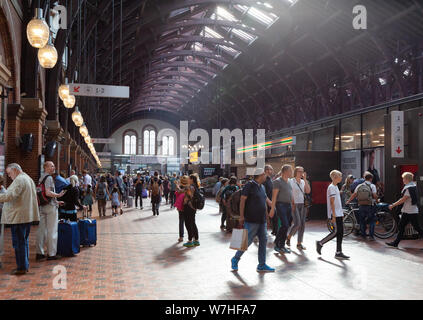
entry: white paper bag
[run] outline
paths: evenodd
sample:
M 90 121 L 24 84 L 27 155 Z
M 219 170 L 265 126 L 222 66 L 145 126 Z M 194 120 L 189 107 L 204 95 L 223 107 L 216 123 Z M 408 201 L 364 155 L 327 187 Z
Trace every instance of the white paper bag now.
M 230 248 L 235 250 L 246 251 L 248 248 L 248 230 L 246 229 L 233 229 L 232 231 L 232 235 L 230 244 Z

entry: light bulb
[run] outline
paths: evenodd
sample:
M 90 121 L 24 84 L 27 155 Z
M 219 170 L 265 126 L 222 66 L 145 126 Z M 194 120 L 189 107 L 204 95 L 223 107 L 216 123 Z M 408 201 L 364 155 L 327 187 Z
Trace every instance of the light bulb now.
M 69 96 L 69 86 L 67 84 L 63 84 L 59 86 L 58 91 L 59 96 L 62 101 L 64 101 L 65 98 Z
M 76 102 L 76 100 L 75 96 L 71 95 L 66 96 L 63 100 L 63 103 L 65 107 L 69 109 L 73 108 Z
M 88 136 L 88 130 L 85 124 L 83 124 L 83 125 L 79 127 L 79 131 L 82 137 L 83 136 L 84 138 Z
M 77 107 L 76 109 L 72 114 L 72 120 L 75 124 L 78 127 L 82 126 L 82 125 L 84 122 L 83 118 L 80 112 L 79 111 Z

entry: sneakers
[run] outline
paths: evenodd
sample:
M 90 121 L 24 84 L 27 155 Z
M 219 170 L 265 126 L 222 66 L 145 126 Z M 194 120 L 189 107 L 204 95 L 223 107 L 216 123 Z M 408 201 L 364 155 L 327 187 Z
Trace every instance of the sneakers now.
M 386 245 L 397 248 L 398 246 L 399 245 L 394 242 L 386 242 Z
M 321 255 L 321 251 L 322 247 L 323 247 L 319 241 L 316 241 L 316 250 L 319 255 Z
M 179 239 L 178 237 L 178 242 L 182 242 L 183 240 L 183 238 L 181 236 Z
M 231 267 L 233 271 L 238 271 L 238 261 L 234 256 L 231 260 Z
M 372 236 L 370 236 L 369 239 L 369 241 L 376 241 L 376 239 Z
M 45 255 L 41 254 L 36 254 L 36 261 L 41 261 L 45 259 L 47 257 Z
M 193 242 L 189 241 L 185 243 L 182 245 L 185 247 L 193 247 L 194 246 Z
M 306 246 L 305 248 L 302 244 L 297 244 L 297 249 L 300 250 L 306 250 Z
M 200 244 L 198 240 L 197 240 L 193 242 L 193 245 L 196 246 L 200 246 Z
M 12 269 L 11 275 L 23 275 L 27 273 L 29 271 L 27 270 L 22 270 L 14 269 L 13 271 Z
M 350 258 L 350 257 L 345 255 L 341 252 L 342 253 L 337 253 L 335 254 L 335 258 L 341 260 L 346 260 Z
M 286 241 L 286 245 L 290 247 L 290 239 L 287 239 Z
M 48 255 L 47 260 L 55 260 L 59 259 L 57 255 L 55 256 L 49 256 Z
M 291 253 L 291 250 L 285 247 L 284 247 L 282 248 L 281 248 L 279 252 L 282 253 L 286 254 L 287 253 Z
M 222 224 L 220 227 L 221 230 L 224 230 L 225 228 L 224 224 L 223 226 Z
M 281 253 L 281 249 L 279 247 L 275 246 L 274 248 L 274 252 L 275 251 L 279 253 Z
M 268 266 L 269 265 L 263 264 L 265 265 L 258 265 L 257 268 L 257 272 L 275 272 L 275 269 Z

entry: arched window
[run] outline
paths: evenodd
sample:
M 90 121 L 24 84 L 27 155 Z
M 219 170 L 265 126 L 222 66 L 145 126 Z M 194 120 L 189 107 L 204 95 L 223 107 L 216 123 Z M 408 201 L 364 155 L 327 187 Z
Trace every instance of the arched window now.
M 170 155 L 170 156 L 174 155 L 174 137 L 172 136 L 164 136 L 163 138 L 162 151 L 163 155 Z
M 123 154 L 127 154 L 136 155 L 137 153 L 137 140 L 138 140 L 136 132 L 132 130 L 128 130 L 124 132 L 123 137 Z
M 143 134 L 144 138 L 144 154 L 147 155 L 153 155 L 155 154 L 156 140 L 156 134 L 155 130 L 151 129 L 145 129 Z

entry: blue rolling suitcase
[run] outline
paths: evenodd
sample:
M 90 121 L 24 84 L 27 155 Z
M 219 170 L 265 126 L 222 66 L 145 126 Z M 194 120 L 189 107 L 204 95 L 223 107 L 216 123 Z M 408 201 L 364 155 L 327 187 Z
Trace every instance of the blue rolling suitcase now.
M 96 245 L 97 237 L 96 220 L 94 219 L 82 219 L 78 221 L 78 222 L 80 237 L 80 245 L 86 246 L 95 245 Z
M 57 254 L 61 256 L 68 257 L 73 256 L 80 252 L 80 238 L 78 224 L 79 223 L 75 222 L 60 220 L 58 226 L 58 235 Z

